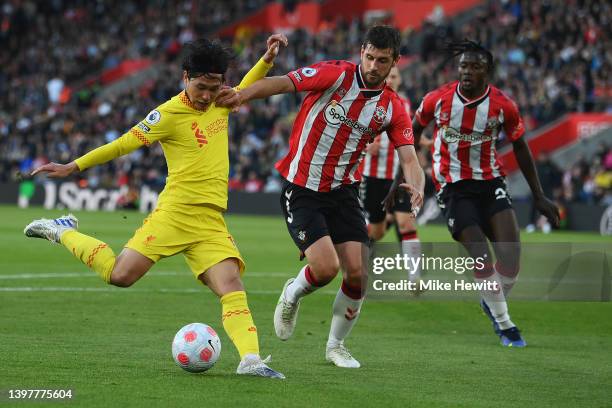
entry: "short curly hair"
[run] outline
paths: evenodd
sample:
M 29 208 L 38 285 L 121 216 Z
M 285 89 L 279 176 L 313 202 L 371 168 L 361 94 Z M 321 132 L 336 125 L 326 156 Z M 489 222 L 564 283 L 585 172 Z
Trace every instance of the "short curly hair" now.
M 182 68 L 186 71 L 189 78 L 195 78 L 204 75 L 217 74 L 225 75 L 230 63 L 234 60 L 235 56 L 231 48 L 225 46 L 218 40 L 210 40 L 203 38 L 185 44 L 183 51 Z
M 482 55 L 486 59 L 487 63 L 487 69 L 489 73 L 493 71 L 494 67 L 494 59 L 492 53 L 487 49 L 479 43 L 471 40 L 466 39 L 462 41 L 458 41 L 450 42 L 446 44 L 446 51 L 449 56 L 445 61 L 445 63 L 450 59 L 452 59 L 465 53 L 473 53 Z
M 400 54 L 401 39 L 399 31 L 393 27 L 386 25 L 378 25 L 370 28 L 367 32 L 364 40 L 362 46 L 365 49 L 369 44 L 378 49 L 391 49 L 394 59 L 398 58 Z

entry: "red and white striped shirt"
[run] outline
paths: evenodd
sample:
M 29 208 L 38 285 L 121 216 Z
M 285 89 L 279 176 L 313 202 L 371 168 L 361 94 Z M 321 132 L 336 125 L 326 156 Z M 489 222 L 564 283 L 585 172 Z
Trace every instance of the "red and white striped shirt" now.
M 495 144 L 501 130 L 504 130 L 509 140 L 514 141 L 520 138 L 525 132 L 523 121 L 514 102 L 496 87 L 489 86 L 483 95 L 473 100 L 468 100 L 459 92 L 459 82 L 456 81 L 445 85 L 427 94 L 416 112 L 415 116 L 421 126 L 425 127 L 435 119 L 432 153 L 433 159 L 432 176 L 437 192 L 447 184 L 467 179 L 488 180 L 505 175 L 496 151 Z
M 375 178 L 392 180 L 394 177 L 400 164 L 399 157 L 386 132 L 384 132 L 377 138 L 380 145 L 377 154 L 372 154 L 367 151 L 365 157 L 362 162 L 360 170 L 364 176 Z M 400 97 L 408 116 L 411 117 L 411 111 L 410 102 L 406 99 Z
M 411 123 L 398 95 L 386 85 L 379 89 L 366 88 L 358 65 L 347 61 L 327 61 L 293 71 L 287 74 L 298 92 L 309 91 L 305 98 L 294 122 L 287 156 L 275 164 L 276 168 L 284 178 L 290 182 L 315 191 L 327 192 L 344 184 L 350 184 L 360 181 L 361 175 L 358 170 L 361 154 L 367 144 L 379 133 L 386 131 L 395 147 L 413 144 L 413 137 Z

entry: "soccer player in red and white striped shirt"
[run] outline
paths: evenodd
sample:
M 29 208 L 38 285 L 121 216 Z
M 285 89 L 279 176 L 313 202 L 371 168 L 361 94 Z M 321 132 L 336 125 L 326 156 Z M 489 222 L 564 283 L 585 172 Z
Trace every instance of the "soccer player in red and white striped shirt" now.
M 479 44 L 469 41 L 451 44 L 450 50 L 459 58 L 459 80 L 442 86 L 425 96 L 413 119 L 414 138 L 418 141 L 423 130 L 430 122 L 434 121 L 433 142 L 433 177 L 439 204 L 447 220 L 448 226 L 453 238 L 464 245 L 473 258 L 482 257 L 492 260 L 488 245 L 487 238 L 492 242 L 497 260 L 496 265 L 486 264 L 483 268 L 475 270 L 476 281 L 487 280 L 496 282 L 503 290 L 482 292 L 481 306 L 492 322 L 495 331 L 504 346 L 524 347 L 526 343 L 508 313 L 506 298 L 515 282 L 519 270 L 520 250 L 519 230 L 515 214 L 506 187 L 503 169 L 498 159 L 495 143 L 502 131 L 512 144 L 519 166 L 531 189 L 536 206 L 554 225 L 558 225 L 559 218 L 558 209 L 544 195 L 529 148 L 523 137 L 525 130 L 516 103 L 498 89 L 487 82 L 493 67 L 493 55 Z
M 421 208 L 423 199 L 424 176 L 415 154 L 410 120 L 399 96 L 385 84 L 385 79 L 399 58 L 400 37 L 398 31 L 388 26 L 376 26 L 369 30 L 363 43 L 359 65 L 346 61 L 326 61 L 293 71 L 284 76 L 262 79 L 239 93 L 243 101 L 288 92 L 308 92 L 296 118 L 290 140 L 290 148 L 286 157 L 278 162 L 276 167 L 287 183 L 281 195 L 281 202 L 290 235 L 309 262 L 295 277 L 287 281 L 276 308 L 274 322 L 277 336 L 285 341 L 293 334 L 301 298 L 332 281 L 342 266 L 344 279 L 333 305 L 333 315 L 326 351 L 326 359 L 339 367 L 356 368 L 360 366 L 344 346 L 344 340 L 354 325 L 361 309 L 367 278 L 366 266 L 363 260 L 367 250 L 368 239 L 364 217 L 358 197 L 359 172 L 358 167 L 364 149 L 379 133 L 386 131 L 397 151 L 407 182 L 403 186 L 410 191 L 412 209 Z

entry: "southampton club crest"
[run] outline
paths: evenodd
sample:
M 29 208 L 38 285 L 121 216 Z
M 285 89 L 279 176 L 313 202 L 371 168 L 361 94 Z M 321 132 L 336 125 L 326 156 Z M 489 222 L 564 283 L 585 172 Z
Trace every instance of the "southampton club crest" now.
M 486 129 L 489 130 L 494 130 L 498 128 L 501 124 L 497 117 L 492 117 L 490 118 L 489 118 L 486 124 Z
M 382 124 L 384 121 L 387 114 L 385 110 L 382 106 L 380 106 L 376 108 L 374 115 L 374 121 L 379 124 Z

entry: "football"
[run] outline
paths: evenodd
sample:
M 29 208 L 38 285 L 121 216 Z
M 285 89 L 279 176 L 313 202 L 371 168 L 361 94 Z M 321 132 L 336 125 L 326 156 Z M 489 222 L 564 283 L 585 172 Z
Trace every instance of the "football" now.
M 178 366 L 189 372 L 197 373 L 206 371 L 213 367 L 216 362 L 219 358 L 221 350 L 221 341 L 215 330 L 211 327 L 202 323 L 191 323 L 181 328 L 176 334 L 172 343 L 172 353 L 174 360 Z

